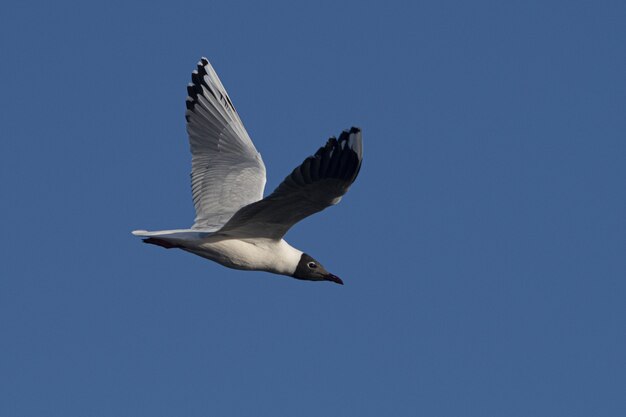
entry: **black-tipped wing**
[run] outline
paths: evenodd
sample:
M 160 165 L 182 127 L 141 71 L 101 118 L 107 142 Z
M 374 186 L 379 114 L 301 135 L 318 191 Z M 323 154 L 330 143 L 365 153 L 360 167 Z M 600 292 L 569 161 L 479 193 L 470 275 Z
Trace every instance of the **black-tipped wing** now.
M 192 193 L 196 214 L 194 229 L 217 230 L 227 222 L 238 209 L 262 198 L 265 184 L 265 168 L 260 155 L 255 148 L 218 76 L 207 59 L 203 57 L 192 74 L 192 82 L 188 86 L 186 119 L 192 158 Z
M 305 159 L 277 188 L 272 194 L 261 200 L 241 208 L 218 232 L 240 237 L 260 237 L 279 239 L 297 222 L 332 205 L 337 204 L 357 177 L 362 161 L 362 147 L 361 130 L 353 127 L 348 131 L 344 131 L 338 139 L 332 138 L 312 156 Z

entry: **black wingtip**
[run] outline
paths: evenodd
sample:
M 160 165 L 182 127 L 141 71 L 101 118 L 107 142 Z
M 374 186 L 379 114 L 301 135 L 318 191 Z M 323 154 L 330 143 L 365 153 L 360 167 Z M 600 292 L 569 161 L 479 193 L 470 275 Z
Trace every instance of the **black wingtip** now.
M 198 96 L 205 94 L 202 87 L 215 98 L 216 94 L 204 78 L 208 75 L 206 67 L 210 62 L 203 56 L 197 65 L 197 69 L 192 71 L 191 78 L 192 82 L 188 84 L 187 89 L 188 97 L 186 101 L 186 109 L 189 111 L 194 111 L 194 108 L 198 101 Z M 185 120 L 189 121 L 188 116 Z
M 362 142 L 362 134 L 361 128 L 353 126 L 349 129 L 343 131 L 339 137 L 338 141 L 341 149 L 346 148 L 353 150 L 356 154 L 360 162 L 362 158 L 362 151 L 363 147 Z
M 319 148 L 313 157 L 307 158 L 301 166 L 298 178 L 303 177 L 305 182 L 314 181 L 325 178 L 336 178 L 346 181 L 351 184 L 356 178 L 359 172 L 362 159 L 362 146 L 361 129 L 357 127 L 352 127 L 340 133 L 339 138 L 331 137 L 323 147 Z M 306 174 L 311 171 L 310 175 Z
M 355 137 L 360 139 L 361 133 L 362 132 L 360 128 L 356 127 L 352 127 L 349 129 L 343 130 L 338 139 L 340 141 Z

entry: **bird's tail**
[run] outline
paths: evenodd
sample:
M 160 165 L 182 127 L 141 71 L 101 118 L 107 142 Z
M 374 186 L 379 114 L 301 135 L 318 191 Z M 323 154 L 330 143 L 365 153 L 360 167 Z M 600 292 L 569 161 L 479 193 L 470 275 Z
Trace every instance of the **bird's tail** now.
M 143 239 L 144 243 L 156 245 L 162 247 L 166 249 L 178 248 L 182 248 L 183 247 L 168 240 L 152 237 Z
M 148 231 L 144 230 L 138 230 L 132 231 L 133 235 L 143 238 L 144 243 L 156 245 L 167 249 L 176 248 L 183 248 L 182 243 L 199 239 L 201 239 L 210 233 L 187 229 L 178 229 L 176 230 Z

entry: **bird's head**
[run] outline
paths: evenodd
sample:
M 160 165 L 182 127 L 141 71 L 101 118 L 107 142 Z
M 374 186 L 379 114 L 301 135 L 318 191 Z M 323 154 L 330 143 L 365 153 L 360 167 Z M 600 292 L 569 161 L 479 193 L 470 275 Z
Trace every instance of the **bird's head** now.
M 297 279 L 316 281 L 331 281 L 341 285 L 343 285 L 343 281 L 338 277 L 330 273 L 317 261 L 306 253 L 303 253 L 296 269 L 292 276 Z

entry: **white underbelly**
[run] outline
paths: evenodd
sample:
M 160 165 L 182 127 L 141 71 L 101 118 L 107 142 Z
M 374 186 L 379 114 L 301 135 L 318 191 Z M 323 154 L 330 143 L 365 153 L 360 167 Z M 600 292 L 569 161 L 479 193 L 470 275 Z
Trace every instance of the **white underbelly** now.
M 185 249 L 197 255 L 211 260 L 230 268 L 246 270 L 257 270 L 285 274 L 292 274 L 302 253 L 288 245 L 284 240 L 278 241 L 262 239 L 247 240 L 215 238 L 196 244 L 193 248 L 189 247 Z

